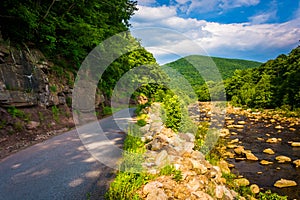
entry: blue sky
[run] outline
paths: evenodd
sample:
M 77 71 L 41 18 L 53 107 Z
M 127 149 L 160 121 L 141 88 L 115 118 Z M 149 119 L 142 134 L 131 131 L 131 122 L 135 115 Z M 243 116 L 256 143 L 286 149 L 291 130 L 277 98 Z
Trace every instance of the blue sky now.
M 138 0 L 138 10 L 132 18 L 130 22 L 132 26 L 131 31 L 135 37 L 140 38 L 144 46 L 155 55 L 159 63 L 165 63 L 186 55 L 193 54 L 204 54 L 212 56 L 246 59 L 254 60 L 263 62 L 275 58 L 282 53 L 286 54 L 299 45 L 300 35 L 300 1 L 296 0 Z M 201 50 L 193 47 L 197 45 L 200 46 Z M 150 26 L 152 31 L 148 30 Z

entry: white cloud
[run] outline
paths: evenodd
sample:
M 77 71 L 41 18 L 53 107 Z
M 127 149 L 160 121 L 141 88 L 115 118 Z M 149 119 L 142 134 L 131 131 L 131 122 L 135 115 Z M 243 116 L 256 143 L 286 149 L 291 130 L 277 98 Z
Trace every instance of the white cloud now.
M 150 47 L 162 50 L 163 49 L 173 52 L 194 53 L 195 50 L 192 44 L 188 42 L 187 38 L 200 46 L 211 55 L 215 56 L 234 57 L 238 57 L 239 53 L 243 52 L 247 52 L 255 54 L 266 54 L 270 52 L 274 52 L 277 49 L 289 49 L 298 43 L 300 32 L 300 20 L 297 19 L 283 23 L 271 24 L 259 24 L 268 19 L 268 16 L 259 18 L 258 16 L 252 17 L 252 22 L 246 23 L 241 23 L 223 24 L 188 18 L 188 19 L 177 17 L 175 7 L 164 7 L 153 8 L 143 7 L 139 12 L 147 12 L 145 13 L 137 13 L 137 16 L 133 17 L 131 22 L 133 28 L 158 27 L 167 28 L 175 31 L 187 37 L 180 37 L 167 33 L 169 32 L 160 31 L 153 33 L 145 32 L 145 34 L 139 34 L 138 38 L 147 43 L 145 47 Z M 157 39 L 156 42 L 147 42 L 154 38 L 154 34 Z M 132 31 L 134 34 L 134 29 Z
M 276 10 L 271 12 L 266 13 L 258 14 L 251 17 L 249 17 L 249 21 L 250 20 L 252 24 L 260 24 L 265 23 L 271 20 L 276 18 L 276 12 L 277 14 Z
M 147 21 L 151 22 L 161 20 L 174 16 L 176 16 L 176 8 L 174 7 L 169 7 L 165 6 L 157 7 L 137 6 L 138 10 L 139 9 L 134 16 L 134 21 L 140 21 L 147 22 Z

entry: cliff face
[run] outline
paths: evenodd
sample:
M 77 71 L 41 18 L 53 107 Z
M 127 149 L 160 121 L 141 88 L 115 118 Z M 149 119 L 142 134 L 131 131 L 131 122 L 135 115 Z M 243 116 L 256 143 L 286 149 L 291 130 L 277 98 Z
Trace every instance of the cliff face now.
M 59 68 L 63 75 L 69 74 L 70 80 L 74 79 L 72 73 L 63 71 L 63 69 L 56 66 L 45 58 L 43 54 L 38 50 L 25 47 L 18 48 L 12 46 L 7 42 L 2 40 L 0 34 L 0 159 L 20 149 L 35 143 L 40 142 L 62 131 L 65 131 L 74 126 L 70 107 L 71 105 L 72 87 L 66 78 L 66 76 L 59 76 L 55 70 Z
M 68 87 L 55 85 L 53 91 L 50 90 L 51 79 L 49 82 L 49 70 L 53 65 L 51 62 L 47 61 L 41 52 L 37 50 L 29 50 L 28 48 L 20 49 L 1 44 L 0 49 L 0 107 L 7 107 L 11 106 L 18 107 L 41 106 L 43 107 L 61 104 L 66 104 L 66 98 L 71 96 L 71 89 Z

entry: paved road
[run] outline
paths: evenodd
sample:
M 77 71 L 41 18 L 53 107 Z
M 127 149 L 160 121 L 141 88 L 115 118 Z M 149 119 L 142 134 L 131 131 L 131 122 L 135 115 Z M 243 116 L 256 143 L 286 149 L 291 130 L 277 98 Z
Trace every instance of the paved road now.
M 10 156 L 0 161 L 0 200 L 49 200 L 76 200 L 87 199 L 87 195 L 91 195 L 91 199 L 102 199 L 108 184 L 113 178 L 113 170 L 100 162 L 90 154 L 80 140 L 76 130 L 72 130 L 41 143 L 28 148 Z M 125 134 L 122 134 L 120 128 L 116 125 L 116 121 L 109 117 L 98 121 L 103 130 L 103 134 L 110 139 L 111 144 L 121 147 Z M 88 133 L 93 131 L 98 122 L 95 122 L 81 127 Z M 98 147 L 103 144 L 98 141 L 94 142 L 90 140 L 87 149 L 90 146 Z M 120 156 L 120 153 L 111 158 L 107 158 L 111 163 L 115 163 Z M 122 123 L 128 119 L 122 118 Z M 118 115 L 122 117 L 122 110 Z M 130 109 L 130 113 L 133 114 L 133 109 Z M 82 133 L 80 137 L 85 137 Z

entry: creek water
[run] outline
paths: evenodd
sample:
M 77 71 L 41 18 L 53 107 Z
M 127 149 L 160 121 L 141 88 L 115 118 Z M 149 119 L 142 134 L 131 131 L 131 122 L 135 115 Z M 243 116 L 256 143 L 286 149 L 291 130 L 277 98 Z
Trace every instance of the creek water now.
M 229 117 L 233 120 L 235 120 L 234 125 L 239 121 L 245 121 L 246 123 L 242 129 L 229 128 L 230 132 L 238 133 L 227 138 L 228 141 L 238 138 L 240 142 L 238 145 L 244 146 L 245 150 L 251 150 L 252 153 L 258 157 L 259 161 L 248 161 L 250 160 L 237 161 L 235 158 L 231 159 L 227 158 L 227 161 L 235 166 L 231 171 L 237 175 L 241 175 L 248 179 L 252 184 L 256 184 L 265 190 L 270 190 L 279 194 L 288 196 L 288 199 L 300 199 L 300 167 L 298 168 L 291 162 L 281 164 L 276 161 L 274 157 L 281 155 L 287 156 L 294 160 L 300 159 L 300 147 L 292 147 L 289 141 L 300 142 L 300 125 L 293 125 L 294 130 L 293 131 L 289 129 L 290 122 L 271 122 L 272 117 L 267 117 L 269 119 L 255 120 L 242 115 L 238 115 L 230 114 Z M 281 178 L 296 181 L 298 185 L 293 187 L 281 188 L 274 187 L 274 183 Z M 281 138 L 281 141 L 276 143 L 270 144 L 265 141 L 269 138 Z M 273 155 L 269 155 L 262 152 L 267 148 L 271 148 L 276 153 Z M 274 163 L 270 165 L 261 165 L 260 160 L 268 160 Z M 285 128 L 282 129 L 274 128 L 279 125 Z

